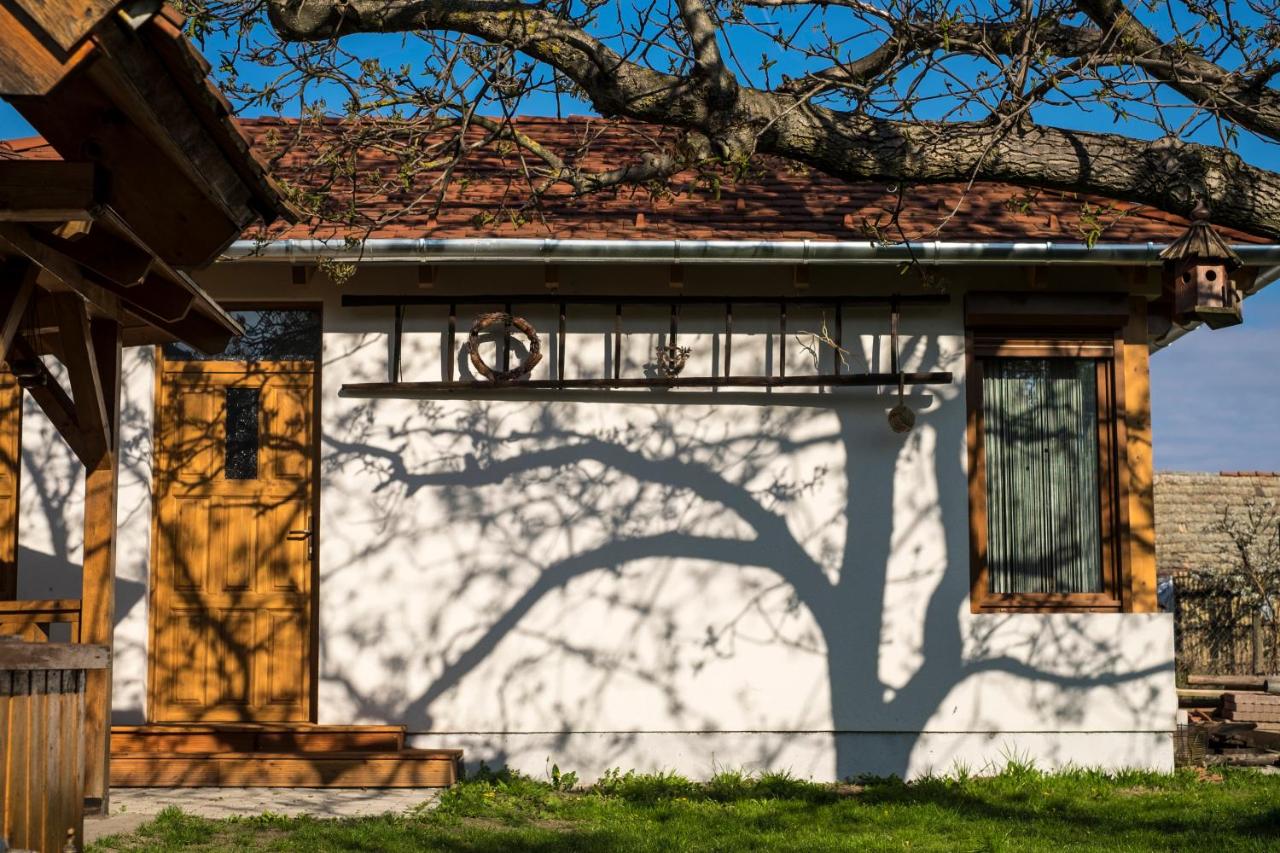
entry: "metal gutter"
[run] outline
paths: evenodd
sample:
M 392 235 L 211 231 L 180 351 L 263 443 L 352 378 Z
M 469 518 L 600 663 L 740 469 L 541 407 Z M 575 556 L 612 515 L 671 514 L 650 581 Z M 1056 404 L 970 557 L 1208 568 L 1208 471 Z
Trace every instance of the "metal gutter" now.
M 306 264 L 326 261 L 389 264 L 510 263 L 596 263 L 613 262 L 678 264 L 852 264 L 899 263 L 915 259 L 928 264 L 1021 264 L 1158 265 L 1163 243 L 1098 243 L 1091 247 L 1081 243 L 1029 242 L 956 242 L 930 241 L 910 244 L 879 244 L 867 241 L 675 240 L 637 240 L 486 238 L 372 238 L 349 245 L 345 240 L 289 239 L 264 242 L 249 240 L 237 240 L 223 253 L 222 260 Z M 1232 246 L 1247 266 L 1280 265 L 1280 244 L 1242 244 Z

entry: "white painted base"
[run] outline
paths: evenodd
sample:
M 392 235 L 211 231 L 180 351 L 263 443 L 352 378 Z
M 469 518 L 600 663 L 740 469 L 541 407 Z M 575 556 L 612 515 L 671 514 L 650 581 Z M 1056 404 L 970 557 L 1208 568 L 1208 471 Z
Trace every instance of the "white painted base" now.
M 1172 732 L 926 732 L 921 734 L 872 732 L 827 733 L 819 732 L 674 732 L 636 733 L 620 732 L 511 734 L 489 733 L 417 734 L 407 740 L 416 748 L 463 748 L 467 773 L 473 773 L 483 763 L 494 769 L 509 767 L 538 778 L 547 778 L 553 762 L 564 771 L 575 771 L 583 782 L 592 782 L 610 768 L 643 772 L 670 771 L 692 778 L 705 778 L 722 769 L 786 771 L 799 778 L 832 781 L 864 776 L 900 776 L 908 780 L 930 775 L 950 775 L 962 771 L 977 774 L 993 774 L 1012 760 L 1030 763 L 1046 771 L 1075 766 L 1110 770 L 1139 769 L 1168 772 L 1173 769 Z

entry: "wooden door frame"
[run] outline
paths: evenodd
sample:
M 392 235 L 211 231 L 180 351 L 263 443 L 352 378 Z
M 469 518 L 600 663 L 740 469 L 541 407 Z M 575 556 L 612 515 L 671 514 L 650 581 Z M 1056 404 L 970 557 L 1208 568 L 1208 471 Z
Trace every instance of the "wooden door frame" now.
M 310 474 L 312 483 L 310 509 L 312 522 L 310 572 L 308 663 L 309 671 L 308 720 L 312 725 L 318 721 L 319 654 L 320 619 L 319 606 L 319 561 L 321 545 L 320 516 L 321 399 L 323 395 L 323 353 L 324 309 L 321 301 L 264 301 L 218 303 L 227 311 L 244 310 L 278 309 L 314 310 L 320 314 L 321 352 L 314 362 L 312 373 L 311 437 L 313 449 Z M 156 715 L 155 679 L 157 613 L 155 580 L 157 576 L 160 509 L 159 477 L 161 448 L 159 438 L 162 392 L 166 362 L 161 344 L 153 347 L 153 418 L 151 426 L 151 518 L 147 581 L 147 656 L 144 719 L 148 724 L 154 722 Z

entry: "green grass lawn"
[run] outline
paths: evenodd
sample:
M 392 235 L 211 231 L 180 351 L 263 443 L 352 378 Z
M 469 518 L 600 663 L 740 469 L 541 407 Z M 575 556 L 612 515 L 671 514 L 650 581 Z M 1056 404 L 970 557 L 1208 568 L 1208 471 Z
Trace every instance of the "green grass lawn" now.
M 1280 778 L 1243 770 L 1212 774 L 1182 771 L 1172 775 L 1078 771 L 1050 775 L 1015 765 L 996 777 L 931 779 L 909 784 L 890 779 L 843 785 L 818 785 L 776 775 L 753 777 L 724 772 L 705 785 L 668 775 L 612 775 L 592 788 L 571 791 L 563 778 L 557 785 L 501 774 L 483 774 L 446 791 L 438 807 L 406 815 L 337 820 L 267 816 L 230 820 L 204 820 L 170 809 L 132 835 L 103 839 L 88 849 L 97 853 L 110 850 L 502 851 L 855 850 L 998 851 L 1126 850 L 1229 851 L 1280 851 Z

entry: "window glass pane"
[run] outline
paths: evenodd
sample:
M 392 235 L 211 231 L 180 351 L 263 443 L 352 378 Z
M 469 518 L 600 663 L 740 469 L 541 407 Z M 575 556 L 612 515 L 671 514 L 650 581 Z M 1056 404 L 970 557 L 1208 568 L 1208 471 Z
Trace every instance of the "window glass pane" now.
M 319 310 L 293 309 L 257 309 L 253 310 L 235 310 L 228 312 L 245 327 L 245 335 L 231 340 L 226 349 L 218 353 L 204 354 L 180 342 L 164 344 L 165 359 L 177 361 L 222 360 L 233 361 L 280 361 L 319 360 L 321 344 L 321 319 Z
M 983 407 L 988 509 L 988 570 L 991 593 L 1079 593 L 1103 591 L 1096 362 L 1082 359 L 1049 358 L 1045 359 L 984 359 L 983 364 Z
M 258 474 L 259 418 L 259 388 L 227 388 L 226 393 L 226 408 L 224 477 L 230 480 L 241 480 L 256 479 Z

